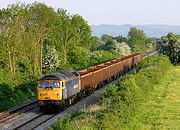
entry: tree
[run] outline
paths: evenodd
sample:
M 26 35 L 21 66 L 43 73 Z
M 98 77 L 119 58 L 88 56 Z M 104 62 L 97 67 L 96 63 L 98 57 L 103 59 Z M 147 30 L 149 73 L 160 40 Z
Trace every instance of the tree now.
M 146 44 L 145 44 L 147 49 L 150 50 L 152 50 L 156 48 L 157 40 L 157 38 L 147 38 L 146 40 Z
M 24 23 L 24 6 L 14 5 L 13 5 L 9 7 L 9 8 L 1 10 L 0 17 L 0 28 L 1 50 L 1 54 L 0 59 L 1 57 L 1 63 L 5 65 L 3 66 L 7 66 L 7 68 L 3 68 L 10 72 L 13 77 L 14 78 L 15 78 L 17 70 L 17 64 L 22 61 L 21 52 L 22 54 L 21 50 L 23 47 L 22 41 L 23 41 Z
M 74 31 L 72 31 L 73 35 L 72 38 L 76 45 L 79 46 L 83 47 L 87 49 L 90 49 L 92 45 L 91 40 L 91 29 L 87 22 L 88 21 L 86 21 L 80 16 L 76 14 L 77 15 L 73 15 L 71 21 L 72 30 Z
M 113 37 L 107 34 L 103 34 L 101 38 L 102 42 L 103 41 L 100 47 L 100 49 L 105 50 L 111 50 L 115 49 L 114 46 L 115 48 L 115 44 L 118 42 L 114 39 L 113 38 Z
M 90 50 L 92 51 L 97 50 L 101 43 L 100 39 L 98 37 L 94 36 L 92 36 L 91 39 L 91 45 Z
M 128 33 L 128 43 L 132 50 L 132 52 L 135 52 L 133 53 L 137 52 L 141 52 L 145 51 L 145 45 L 146 37 L 145 33 L 141 30 L 138 29 L 134 27 L 132 27 Z
M 43 70 L 56 70 L 60 65 L 60 59 L 58 53 L 56 51 L 55 47 L 53 46 L 46 45 L 45 51 L 44 51 L 43 66 Z
M 77 15 L 70 15 L 66 10 L 60 9 L 57 12 L 57 16 L 58 16 L 55 22 L 54 28 L 54 32 L 52 34 L 53 39 L 56 39 L 53 41 L 56 41 L 56 49 L 61 53 L 59 54 L 62 58 L 63 56 L 62 62 L 62 66 L 68 66 L 69 62 L 68 59 L 68 55 L 72 48 L 73 50 L 74 48 L 74 46 L 81 47 L 88 49 L 92 48 L 91 47 L 91 31 L 90 27 L 87 23 L 81 16 Z M 75 51 L 77 51 L 76 49 Z
M 101 38 L 101 40 L 107 43 L 111 43 L 113 41 L 113 37 L 107 34 L 103 34 Z
M 32 64 L 31 63 L 31 68 L 33 75 L 39 75 L 42 73 L 43 57 L 44 42 L 50 32 L 54 22 L 56 16 L 56 12 L 51 8 L 46 6 L 45 4 L 39 3 L 32 3 L 34 4 L 27 5 L 28 9 L 27 11 L 28 11 L 26 18 L 26 31 L 30 40 L 29 42 L 28 40 L 28 44 L 31 44 L 29 50 L 30 51 L 32 55 L 30 56 L 29 57 Z
M 67 56 L 69 49 L 68 49 L 71 45 L 73 43 L 72 40 L 72 35 L 73 37 L 72 31 L 73 31 L 72 29 L 71 22 L 70 18 L 71 20 L 71 15 L 68 14 L 66 10 L 60 9 L 58 9 L 57 14 L 58 17 L 57 18 L 55 22 L 54 31 L 53 37 L 57 38 L 56 39 L 56 47 L 59 52 L 60 52 L 60 56 L 62 57 L 62 63 L 65 67 L 68 63 L 67 58 Z
M 119 43 L 118 41 L 115 45 L 115 49 L 116 51 L 121 53 L 123 56 L 130 55 L 131 53 L 131 49 L 127 43 L 123 42 Z
M 170 34 L 167 34 L 167 36 L 160 37 L 162 38 L 157 42 L 157 49 L 160 54 L 164 54 L 168 56 L 172 63 L 180 63 L 180 36 L 178 35 L 172 34 L 174 33 L 168 33 Z
M 113 38 L 117 40 L 117 42 L 122 43 L 123 42 L 127 43 L 128 41 L 128 39 L 127 38 L 122 36 L 123 35 L 117 36 Z
M 76 69 L 79 68 L 83 68 L 87 67 L 87 66 L 89 63 L 89 59 L 90 59 L 89 55 L 89 51 L 86 51 L 88 50 L 82 47 L 75 46 L 71 46 L 71 47 L 68 53 L 68 61 L 70 62 L 71 66 L 72 67 Z

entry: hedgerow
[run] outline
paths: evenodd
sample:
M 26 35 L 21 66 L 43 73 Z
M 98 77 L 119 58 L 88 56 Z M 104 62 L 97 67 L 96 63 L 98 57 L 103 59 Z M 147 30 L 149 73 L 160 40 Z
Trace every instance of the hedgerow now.
M 34 98 L 35 98 L 36 94 L 37 82 L 35 79 L 30 79 L 30 78 L 24 81 L 21 81 L 19 84 L 14 82 L 7 82 L 6 80 L 6 83 L 0 83 L 0 101 L 1 99 L 0 107 L 0 111 L 2 111 L 8 109 L 8 108 L 18 104 L 24 101 L 30 100 Z
M 138 67 L 136 71 L 132 74 L 127 76 L 119 81 L 114 85 L 109 85 L 107 89 L 101 97 L 99 104 L 97 104 L 96 109 L 98 109 L 94 112 L 88 111 L 93 108 L 88 108 L 84 110 L 82 110 L 75 116 L 71 116 L 67 118 L 64 120 L 59 120 L 58 124 L 62 124 L 49 128 L 57 130 L 56 129 L 60 130 L 68 128 L 78 129 L 114 129 L 126 129 L 135 116 L 139 111 L 142 111 L 140 106 L 142 102 L 146 101 L 146 96 L 152 92 L 153 90 L 153 86 L 156 84 L 160 83 L 163 79 L 163 77 L 168 71 L 171 67 L 172 66 L 169 60 L 166 56 L 151 56 L 140 62 Z M 67 126 L 68 123 L 68 127 L 63 126 Z

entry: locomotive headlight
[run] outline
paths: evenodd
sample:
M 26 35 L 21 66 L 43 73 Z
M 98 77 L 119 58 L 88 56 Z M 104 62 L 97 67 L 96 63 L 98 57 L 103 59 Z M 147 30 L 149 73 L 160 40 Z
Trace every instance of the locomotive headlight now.
M 57 94 L 59 92 L 57 91 L 53 92 L 51 93 L 53 94 Z
M 54 98 L 50 97 L 51 100 Z

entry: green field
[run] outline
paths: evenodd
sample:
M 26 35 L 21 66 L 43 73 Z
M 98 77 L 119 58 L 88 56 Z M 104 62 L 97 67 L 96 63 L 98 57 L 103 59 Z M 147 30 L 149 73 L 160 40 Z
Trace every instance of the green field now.
M 162 83 L 159 84 L 154 87 L 154 90 L 143 105 L 141 106 L 144 107 L 140 110 L 143 110 L 134 121 L 135 122 L 131 124 L 134 126 L 129 128 L 136 129 L 140 129 L 145 130 L 152 129 L 156 129 L 167 130 L 165 129 L 174 130 L 180 130 L 180 66 L 176 66 L 170 71 L 168 75 L 165 76 Z

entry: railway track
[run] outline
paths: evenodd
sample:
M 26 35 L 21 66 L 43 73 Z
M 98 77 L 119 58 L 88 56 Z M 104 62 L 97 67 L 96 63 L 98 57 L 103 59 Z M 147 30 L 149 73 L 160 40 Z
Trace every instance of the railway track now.
M 155 50 L 154 50 L 147 52 L 143 53 L 143 59 L 147 58 L 149 56 L 158 54 L 159 53 Z
M 15 128 L 15 130 L 30 130 L 34 129 L 48 120 L 49 120 L 55 116 L 55 114 L 49 114 L 51 115 L 41 113 L 41 114 L 38 115 L 32 119 L 21 125 Z
M 102 93 L 102 92 L 98 92 L 100 90 L 96 90 L 98 91 L 94 94 L 99 96 L 93 96 L 93 94 L 92 94 L 89 96 L 87 96 L 92 98 L 86 98 L 81 101 L 70 107 L 58 114 L 44 114 L 38 110 L 37 100 L 35 100 L 33 101 L 18 107 L 12 109 L 8 111 L 1 113 L 0 114 L 0 130 L 26 130 L 39 129 L 43 129 L 46 127 L 38 127 L 41 126 L 47 126 L 48 121 L 52 121 L 48 123 L 52 123 L 55 119 L 57 121 L 58 116 L 63 115 L 67 116 L 67 113 L 72 113 L 70 112 L 76 111 L 80 109 L 79 107 L 83 108 L 84 104 L 91 104 L 96 102 L 98 97 L 101 95 L 96 93 Z M 157 54 L 157 52 L 155 51 L 151 51 L 151 52 L 143 54 L 143 59 L 151 55 Z M 76 108 L 73 110 L 72 106 Z M 104 89 L 102 89 L 102 91 L 106 90 Z M 78 107 L 78 104 L 82 104 L 80 105 Z M 93 100 L 95 101 L 90 101 Z M 76 106 L 77 104 L 77 108 Z M 96 99 L 93 99 L 94 98 Z M 86 101 L 87 100 L 89 101 Z M 69 109 L 71 110 L 68 110 Z
M 34 101 L 31 101 L 20 106 L 18 106 L 14 108 L 12 108 L 12 109 L 1 113 L 0 116 L 0 123 L 6 122 L 7 121 L 11 119 L 16 116 L 29 111 L 37 107 L 38 107 L 37 102 L 37 100 L 32 100 Z
M 24 115 L 26 115 L 26 113 L 28 113 L 38 108 L 37 100 L 33 100 L 28 102 L 27 102 L 22 105 L 19 105 L 8 110 L 1 113 L 0 114 L 0 130 L 3 129 L 1 130 L 8 128 L 8 125 L 9 127 L 11 123 L 13 126 L 13 121 L 15 121 L 20 117 Z

